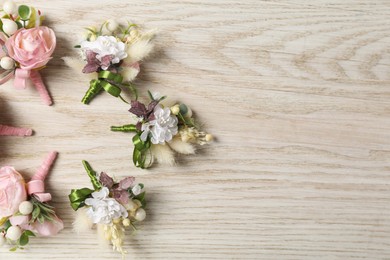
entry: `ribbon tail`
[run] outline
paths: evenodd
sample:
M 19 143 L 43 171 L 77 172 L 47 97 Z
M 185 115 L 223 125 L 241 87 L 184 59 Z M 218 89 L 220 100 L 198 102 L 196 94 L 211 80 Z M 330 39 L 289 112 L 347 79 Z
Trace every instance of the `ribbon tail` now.
M 41 97 L 44 103 L 45 104 L 49 106 L 53 104 L 52 100 L 48 92 L 46 87 L 43 82 L 41 76 L 39 72 L 35 70 L 33 70 L 32 72 L 31 70 L 30 78 Z
M 11 79 L 14 75 L 14 72 L 12 71 L 7 74 L 7 75 L 0 79 L 0 85 L 4 84 L 6 82 Z
M 27 80 L 30 76 L 31 75 L 31 71 L 30 70 L 20 69 L 22 68 L 17 68 L 15 71 L 14 87 L 17 89 L 25 89 L 27 85 L 26 84 Z
M 1 135 L 6 136 L 31 136 L 33 131 L 31 130 L 33 129 L 23 128 L 13 127 L 4 125 L 0 125 L 0 137 Z

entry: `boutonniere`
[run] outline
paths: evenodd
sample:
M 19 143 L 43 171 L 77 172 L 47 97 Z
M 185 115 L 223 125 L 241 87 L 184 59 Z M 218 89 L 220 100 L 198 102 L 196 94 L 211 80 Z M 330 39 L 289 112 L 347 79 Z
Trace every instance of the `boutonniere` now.
M 9 126 L 0 124 L 0 136 L 31 136 L 33 132 L 33 130 L 28 128 L 22 128 Z
M 7 243 L 13 246 L 10 250 L 13 251 L 28 244 L 30 237 L 39 236 L 51 236 L 57 234 L 64 227 L 61 219 L 57 216 L 53 207 L 48 203 L 51 199 L 51 194 L 45 192 L 45 186 L 44 182 L 57 155 L 58 154 L 52 151 L 37 172 L 27 184 L 20 173 L 16 171 L 13 167 L 7 166 L 0 168 L 0 245 Z
M 43 82 L 39 71 L 44 68 L 52 57 L 56 44 L 56 38 L 53 30 L 45 26 L 40 26 L 43 19 L 41 12 L 33 7 L 23 5 L 17 6 L 13 1 L 6 1 L 3 6 L 3 15 L 0 21 L 0 43 L 1 47 L 0 52 L 0 64 L 1 70 L 0 85 L 8 81 L 9 79 L 14 78 L 14 85 L 16 89 L 25 89 L 27 80 L 31 80 L 46 105 L 52 105 L 52 100 Z
M 136 90 L 132 82 L 140 71 L 140 64 L 151 52 L 154 46 L 151 40 L 156 35 L 154 31 L 143 32 L 138 25 L 130 23 L 124 26 L 119 24 L 113 20 L 108 20 L 98 27 L 90 27 L 86 28 L 85 38 L 80 44 L 75 46 L 80 50 L 80 55 L 83 61 L 69 57 L 62 58 L 68 66 L 79 72 L 89 75 L 90 81 L 89 88 L 82 99 L 82 103 L 89 104 L 95 96 L 104 91 L 115 97 L 119 97 L 122 101 L 126 102 L 121 95 L 122 89 L 130 89 L 136 97 Z
M 146 216 L 144 208 L 146 204 L 145 197 L 144 185 L 136 182 L 134 177 L 127 177 L 117 182 L 104 172 L 96 173 L 87 161 L 83 161 L 84 167 L 92 183 L 93 189 L 85 188 L 71 190 L 69 197 L 72 208 L 76 211 L 76 217 L 73 225 L 76 232 L 83 232 L 95 227 L 97 228 L 100 240 L 113 244 L 113 249 L 123 254 L 127 253 L 123 248 L 123 243 L 126 229 L 130 228 L 134 231 L 136 230 L 135 223 L 144 220 Z
M 166 98 L 153 96 L 149 91 L 150 103 L 146 105 L 138 101 L 132 101 L 129 112 L 136 116 L 137 123 L 120 126 L 112 126 L 111 131 L 130 132 L 136 133 L 132 139 L 134 145 L 133 156 L 133 162 L 135 166 L 142 168 L 147 168 L 151 166 L 156 159 L 160 163 L 171 165 L 175 164 L 175 153 L 182 154 L 194 154 L 196 149 L 195 145 L 203 145 L 213 141 L 213 136 L 202 131 L 193 117 L 192 110 L 186 105 L 182 103 L 178 103 L 164 106 L 161 101 Z

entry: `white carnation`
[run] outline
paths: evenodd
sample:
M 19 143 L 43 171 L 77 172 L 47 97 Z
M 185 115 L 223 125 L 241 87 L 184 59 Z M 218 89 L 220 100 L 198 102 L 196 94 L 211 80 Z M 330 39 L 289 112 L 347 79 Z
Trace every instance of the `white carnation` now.
M 128 216 L 128 212 L 126 210 L 123 205 L 122 205 L 114 199 L 109 197 L 109 190 L 107 187 L 103 187 L 100 191 L 91 193 L 93 198 L 89 198 L 85 200 L 85 205 L 90 206 L 87 211 L 88 216 L 91 218 L 93 223 L 98 224 L 96 223 L 103 224 L 111 224 L 113 219 L 117 219 L 121 217 L 125 218 Z
M 82 50 L 88 50 L 92 51 L 97 54 L 96 57 L 100 62 L 104 56 L 111 55 L 113 56 L 111 63 L 114 64 L 118 63 L 123 59 L 127 57 L 126 47 L 124 43 L 120 41 L 118 41 L 115 37 L 111 36 L 100 36 L 94 41 L 85 41 L 81 42 L 81 46 Z
M 142 125 L 142 129 L 143 133 L 141 135 L 141 140 L 146 141 L 149 133 L 152 133 L 151 142 L 154 144 L 162 144 L 171 140 L 172 140 L 173 136 L 177 134 L 178 130 L 178 120 L 176 116 L 171 115 L 171 111 L 170 108 L 163 108 L 158 104 L 154 109 L 154 113 L 155 119 L 149 122 Z

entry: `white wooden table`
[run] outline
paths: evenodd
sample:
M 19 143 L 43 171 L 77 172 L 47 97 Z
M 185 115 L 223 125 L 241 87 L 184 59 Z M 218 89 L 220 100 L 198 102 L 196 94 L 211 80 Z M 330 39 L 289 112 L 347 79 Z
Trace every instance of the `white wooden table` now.
M 58 236 L 48 239 L 32 239 L 28 250 L 12 253 L 0 248 L 0 259 L 120 259 L 120 255 L 98 245 L 95 233 L 76 235 L 71 228 L 73 215 L 67 197 L 71 188 L 91 186 L 80 161 L 87 159 L 95 169 L 119 177 L 133 175 L 146 185 L 148 193 L 148 216 L 137 235 L 126 240 L 129 259 L 390 259 L 390 1 L 339 0 L 199 1 L 67 1 L 63 0 L 25 1 L 39 8 L 46 14 L 46 23 L 56 31 L 58 44 L 54 59 L 42 73 L 55 102 L 53 107 L 44 106 L 34 89 L 15 91 L 11 82 L 0 87 L 0 123 L 34 128 L 35 136 L 28 138 L 0 137 L 0 165 L 12 165 L 29 177 L 50 150 L 58 150 L 60 155 L 48 181 L 48 189 L 53 193 L 53 202 L 67 227 Z M 157 166 L 149 170 L 139 170 L 132 165 L 132 134 L 111 133 L 108 126 L 131 123 L 127 105 L 107 95 L 100 95 L 87 107 L 80 102 L 88 84 L 87 79 L 75 74 L 63 64 L 60 57 L 75 54 L 74 47 L 84 27 L 117 17 L 133 21 L 150 28 L 159 28 L 155 55 L 142 65 L 143 71 L 136 83 L 142 96 L 149 88 L 190 105 L 207 130 L 218 138 L 214 144 L 201 148 L 196 156 L 181 157 L 176 167 Z

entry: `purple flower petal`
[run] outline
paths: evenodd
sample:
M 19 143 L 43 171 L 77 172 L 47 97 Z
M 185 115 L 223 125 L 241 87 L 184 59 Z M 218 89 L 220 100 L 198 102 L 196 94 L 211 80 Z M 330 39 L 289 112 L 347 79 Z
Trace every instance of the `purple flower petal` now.
M 106 70 L 111 64 L 111 62 L 114 57 L 114 55 L 107 55 L 103 57 L 102 56 L 100 64 L 103 69 L 105 68 Z
M 119 190 L 117 189 L 112 191 L 113 197 L 115 199 L 120 203 L 123 205 L 123 204 L 127 204 L 129 200 L 130 194 L 125 190 Z
M 112 178 L 105 173 L 103 171 L 100 175 L 99 181 L 103 184 L 102 185 L 108 188 L 111 188 L 114 184 L 114 182 Z
M 144 117 L 146 113 L 146 109 L 145 105 L 138 101 L 131 101 L 131 107 L 128 111 L 134 114 L 139 117 Z
M 119 188 L 125 190 L 126 190 L 131 187 L 135 180 L 135 178 L 133 177 L 127 177 L 125 178 L 119 182 Z

